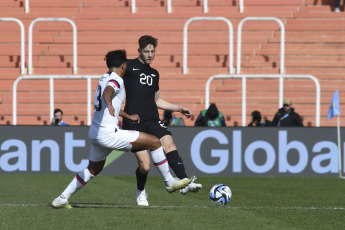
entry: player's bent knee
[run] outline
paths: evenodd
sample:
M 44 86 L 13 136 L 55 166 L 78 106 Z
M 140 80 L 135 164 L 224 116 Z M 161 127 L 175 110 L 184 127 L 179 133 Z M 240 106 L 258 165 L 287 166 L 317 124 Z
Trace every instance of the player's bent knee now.
M 139 169 L 142 174 L 148 174 L 150 170 L 150 165 L 141 165 L 140 164 Z
M 166 153 L 176 150 L 177 148 L 175 144 L 171 135 L 167 135 L 161 138 L 161 143 L 163 147 L 165 153 Z
M 150 170 L 151 165 L 150 163 L 150 159 L 148 156 L 148 159 L 144 160 L 146 159 L 142 159 L 138 161 L 139 171 L 143 174 L 148 174 L 148 173 Z
M 172 151 L 177 150 L 177 148 L 175 144 L 174 143 L 170 143 L 172 144 L 163 145 L 164 152 L 167 153 L 171 152 Z

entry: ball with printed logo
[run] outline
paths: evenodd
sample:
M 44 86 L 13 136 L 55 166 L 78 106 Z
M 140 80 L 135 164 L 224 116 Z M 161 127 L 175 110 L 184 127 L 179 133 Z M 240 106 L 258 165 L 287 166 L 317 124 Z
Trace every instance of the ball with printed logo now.
M 224 206 L 228 204 L 231 201 L 232 195 L 231 189 L 227 186 L 223 184 L 215 184 L 211 189 L 209 193 L 209 197 L 212 203 L 218 206 Z

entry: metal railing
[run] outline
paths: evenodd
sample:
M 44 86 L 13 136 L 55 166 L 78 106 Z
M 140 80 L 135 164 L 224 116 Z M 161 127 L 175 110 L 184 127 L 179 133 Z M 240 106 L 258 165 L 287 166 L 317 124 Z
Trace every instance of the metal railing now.
M 25 12 L 26 14 L 29 13 L 29 0 L 25 0 Z
M 67 22 L 72 26 L 73 30 L 73 74 L 76 74 L 77 72 L 77 31 L 75 23 L 71 20 L 66 18 L 38 18 L 36 19 L 30 23 L 29 31 L 28 52 L 28 74 L 32 74 L 32 38 L 33 28 L 35 24 L 39 21 L 47 21 L 51 22 L 52 21 L 62 21 Z
M 208 0 L 204 0 L 203 3 L 203 11 L 204 13 L 208 13 Z M 244 9 L 243 2 L 243 0 L 239 0 L 239 12 L 242 13 L 243 13 Z
M 320 85 L 318 79 L 311 75 L 279 75 L 281 74 L 273 75 L 269 75 L 263 74 L 253 75 L 245 74 L 243 75 L 214 75 L 209 78 L 206 84 L 205 91 L 205 108 L 206 110 L 209 106 L 210 102 L 209 103 L 210 93 L 210 86 L 211 82 L 215 79 L 219 79 L 246 78 L 259 78 L 263 79 L 268 78 L 307 78 L 313 80 L 315 84 L 316 88 L 316 112 L 315 116 L 316 122 L 316 127 L 320 127 Z M 242 81 L 242 126 L 246 126 L 246 81 Z M 279 102 L 279 108 L 281 107 L 280 103 L 282 102 L 280 100 Z M 281 90 L 283 89 L 278 89 Z
M 187 74 L 187 68 L 188 44 L 188 27 L 191 22 L 196 21 L 224 21 L 228 25 L 229 31 L 229 73 L 233 73 L 233 28 L 232 24 L 229 19 L 222 17 L 195 17 L 188 19 L 184 26 L 183 39 L 183 74 Z
M 132 0 L 131 3 L 131 13 L 136 13 L 136 0 Z M 167 13 L 171 13 L 172 11 L 171 0 L 167 0 Z
M 203 3 L 203 11 L 204 13 L 208 13 L 208 0 L 204 0 Z M 131 13 L 136 13 L 136 0 L 132 0 L 131 7 Z M 244 8 L 243 0 L 239 0 L 239 12 L 243 14 Z M 167 0 L 167 13 L 171 13 L 172 11 L 171 0 Z M 29 0 L 25 0 L 25 13 L 29 13 Z
M 242 13 L 244 12 L 244 5 L 243 0 L 240 0 L 239 3 L 240 3 L 239 6 L 239 12 Z
M 0 21 L 11 21 L 15 22 L 20 26 L 21 34 L 21 74 L 25 74 L 25 32 L 23 23 L 18 19 L 14 18 L 0 18 Z
M 278 23 L 280 27 L 281 32 L 280 51 L 280 72 L 281 76 L 285 73 L 285 29 L 284 25 L 280 19 L 272 17 L 248 17 L 241 20 L 238 26 L 237 51 L 237 69 L 236 73 L 239 74 L 241 73 L 241 54 L 242 32 L 242 28 L 244 23 L 248 21 L 274 21 Z M 279 89 L 280 87 L 279 94 L 279 104 L 280 108 L 282 106 L 283 96 L 283 77 L 281 77 L 279 79 Z M 246 82 L 246 79 L 242 77 L 242 81 Z
M 172 0 L 167 0 L 167 13 L 171 13 L 172 12 L 171 1 Z
M 136 0 L 132 0 L 131 7 L 131 13 L 135 13 L 136 11 Z
M 43 79 L 49 79 L 50 87 L 49 92 L 50 90 L 50 120 L 53 118 L 54 114 L 53 115 L 54 109 L 54 79 L 86 79 L 87 81 L 87 125 L 91 125 L 91 91 L 91 79 L 98 79 L 101 77 L 98 75 L 25 75 L 18 77 L 15 81 L 13 85 L 13 112 L 12 110 L 13 118 L 13 125 L 17 125 L 17 88 L 18 84 L 21 80 L 28 79 L 26 80 Z
M 203 7 L 204 13 L 208 13 L 208 0 L 204 0 L 203 5 Z

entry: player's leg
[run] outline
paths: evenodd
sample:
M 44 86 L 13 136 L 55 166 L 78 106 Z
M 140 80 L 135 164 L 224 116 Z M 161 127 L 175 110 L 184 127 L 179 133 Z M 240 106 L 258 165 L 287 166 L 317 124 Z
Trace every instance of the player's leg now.
M 142 206 L 148 206 L 147 196 L 145 188 L 147 178 L 149 170 L 150 170 L 150 158 L 148 153 L 145 149 L 144 151 L 137 151 L 135 152 L 133 151 L 136 156 L 138 163 L 138 168 L 137 168 L 135 173 L 137 181 L 136 194 L 137 205 Z M 122 129 L 127 130 L 132 130 L 141 131 L 145 128 L 142 126 L 143 122 L 138 123 L 134 123 L 129 120 L 125 119 L 123 119 Z
M 178 178 L 183 179 L 188 177 L 185 170 L 184 164 L 182 159 L 178 153 L 177 148 L 174 142 L 171 133 L 169 136 L 169 134 L 164 136 L 160 139 L 165 153 L 169 163 L 169 165 L 173 170 Z M 185 194 L 189 192 L 197 192 L 202 189 L 202 185 L 194 182 L 197 178 L 194 176 L 191 183 L 183 189 L 180 190 L 181 193 Z
M 76 193 L 78 191 L 82 188 L 92 179 L 98 174 L 102 171 L 105 161 L 95 162 L 94 162 L 90 160 L 88 168 L 87 168 L 80 172 L 74 177 L 70 183 L 62 193 L 60 196 L 53 200 L 52 205 L 53 207 L 58 208 L 71 208 L 71 207 L 68 203 L 68 201 L 72 194 Z
M 137 184 L 137 186 L 139 190 L 143 190 L 145 186 L 148 173 L 149 173 L 150 167 L 150 159 L 149 154 L 145 149 L 144 151 L 140 151 L 134 152 L 138 162 L 138 167 L 136 171 L 137 178 L 138 177 L 140 177 L 140 183 Z
M 187 176 L 183 162 L 177 151 L 176 145 L 174 143 L 172 137 L 172 135 L 168 128 L 163 124 L 161 120 L 157 119 L 156 121 L 152 122 L 148 125 L 147 130 L 148 133 L 153 135 L 160 139 L 160 141 L 167 158 L 169 166 L 172 168 L 176 176 L 181 179 L 186 178 L 187 178 Z
M 160 140 L 169 163 L 169 165 L 173 170 L 178 178 L 182 179 L 188 177 L 186 173 L 183 161 L 178 152 L 175 144 L 171 135 L 164 135 Z
M 159 139 L 155 136 L 140 132 L 138 139 L 133 143 L 132 147 L 132 151 L 135 152 L 139 150 L 146 149 L 151 150 L 151 155 L 154 165 L 156 166 L 164 180 L 166 184 L 166 188 L 168 192 L 173 192 L 179 189 L 179 187 L 183 188 L 190 183 L 190 179 L 186 178 L 182 180 L 177 179 L 172 177 L 167 160 L 162 147 Z M 140 167 L 140 162 L 138 159 L 139 165 Z M 138 170 L 142 172 L 144 170 Z
M 149 170 L 150 170 L 150 158 L 148 153 L 145 149 L 144 151 L 139 151 L 133 152 L 135 155 L 137 159 L 138 163 L 138 168 L 137 168 L 135 173 L 137 181 L 136 194 L 137 205 L 142 206 L 148 206 L 147 196 L 145 188 L 147 178 Z M 142 122 L 138 123 L 134 123 L 129 120 L 125 119 L 123 119 L 122 129 L 127 130 L 131 130 L 142 131 L 143 127 Z
M 148 203 L 147 196 L 145 188 L 147 178 L 149 170 L 150 170 L 150 158 L 148 153 L 145 149 L 144 151 L 140 151 L 134 152 L 138 162 L 138 167 L 136 170 L 137 185 L 136 192 L 136 197 L 137 205 L 140 206 L 146 206 L 150 205 Z
M 168 161 L 169 166 L 171 167 L 178 178 L 184 180 L 187 176 L 183 161 L 178 152 L 175 144 L 173 140 L 172 135 L 168 128 L 158 119 L 154 122 L 151 122 L 147 128 L 147 132 L 159 138 L 163 147 L 165 153 Z M 185 194 L 191 191 L 195 192 L 199 191 L 202 187 L 202 185 L 193 182 L 197 179 L 194 175 L 191 179 L 191 183 L 187 186 L 186 186 L 184 190 L 180 190 L 181 193 Z
M 53 200 L 52 205 L 55 208 L 73 208 L 69 205 L 68 201 L 72 194 L 76 193 L 78 191 L 86 185 L 88 181 L 92 179 L 101 172 L 104 166 L 106 157 L 111 151 L 111 149 L 103 148 L 95 143 L 95 141 L 91 141 L 91 147 L 89 163 L 88 167 L 82 171 L 77 174 L 72 180 L 63 192 L 57 198 Z

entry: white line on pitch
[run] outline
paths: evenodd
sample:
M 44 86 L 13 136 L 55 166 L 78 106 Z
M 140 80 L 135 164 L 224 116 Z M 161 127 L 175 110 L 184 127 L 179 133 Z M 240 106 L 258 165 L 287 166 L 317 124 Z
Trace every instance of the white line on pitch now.
M 244 207 L 234 206 L 229 205 L 226 207 L 233 209 L 247 210 L 254 209 L 276 210 L 345 210 L 345 207 L 272 207 L 250 206 L 242 206 Z M 76 203 L 74 204 L 72 203 L 71 205 L 77 208 L 116 208 L 127 207 L 125 208 L 132 207 L 137 207 L 136 205 L 132 205 L 104 204 L 80 204 Z M 168 206 L 152 205 L 148 207 L 145 208 L 172 208 L 170 209 L 179 208 L 214 208 L 218 206 L 212 206 L 214 205 L 206 206 L 182 206 L 170 205 Z M 48 205 L 40 204 L 14 204 L 9 203 L 5 204 L 0 204 L 0 208 L 1 206 L 14 207 L 29 207 L 46 206 Z

